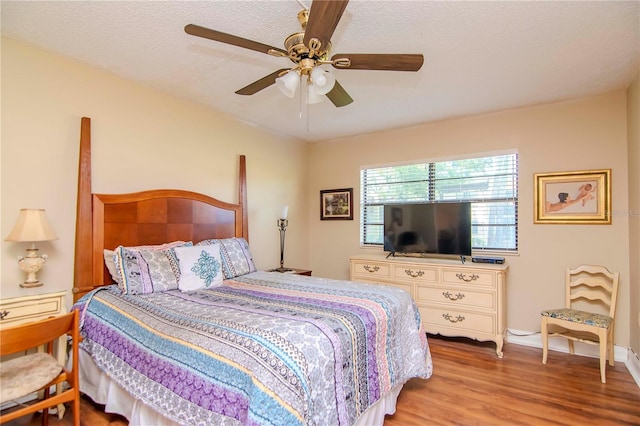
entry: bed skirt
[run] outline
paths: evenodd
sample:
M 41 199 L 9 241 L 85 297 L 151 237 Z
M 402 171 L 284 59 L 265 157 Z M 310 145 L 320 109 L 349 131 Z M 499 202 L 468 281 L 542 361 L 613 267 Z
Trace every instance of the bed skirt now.
M 97 367 L 91 358 L 84 350 L 79 350 L 79 365 L 80 391 L 91 398 L 94 402 L 105 406 L 105 412 L 119 414 L 127 418 L 130 426 L 146 426 L 150 425 L 161 426 L 179 426 L 179 424 L 167 418 L 133 397 Z M 383 426 L 385 415 L 396 413 L 396 402 L 403 385 L 403 383 L 394 387 L 388 394 L 366 410 L 359 418 L 354 426 Z

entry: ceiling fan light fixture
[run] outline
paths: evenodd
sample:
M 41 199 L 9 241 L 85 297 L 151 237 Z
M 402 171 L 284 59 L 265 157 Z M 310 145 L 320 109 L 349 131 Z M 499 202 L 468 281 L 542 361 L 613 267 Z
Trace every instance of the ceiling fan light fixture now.
M 317 67 L 312 70 L 311 75 L 311 81 L 316 93 L 319 95 L 324 95 L 333 89 L 336 80 L 333 74 L 327 70 L 322 69 Z
M 306 103 L 309 104 L 315 104 L 323 101 L 324 99 L 323 94 L 320 94 L 316 88 L 313 84 L 308 84 L 307 87 L 307 94 Z
M 335 107 L 343 107 L 352 103 L 352 98 L 330 72 L 319 68 L 320 65 L 331 65 L 336 69 L 399 71 L 415 72 L 421 69 L 425 59 L 422 54 L 367 54 L 349 53 L 335 54 L 329 59 L 332 45 L 331 38 L 350 0 L 310 0 L 312 5 L 308 7 L 298 0 L 303 9 L 298 14 L 298 20 L 303 30 L 287 36 L 284 42 L 285 50 L 245 38 L 192 24 L 186 25 L 184 29 L 187 34 L 270 55 L 281 58 L 287 58 L 296 65 L 292 68 L 277 70 L 235 92 L 240 95 L 252 95 L 274 84 L 288 97 L 293 98 L 298 87 L 306 85 L 307 98 L 312 100 L 325 94 Z M 304 96 L 301 89 L 300 95 L 301 103 Z M 313 89 L 309 97 L 309 88 Z M 301 78 L 306 78 L 304 84 Z
M 291 98 L 294 97 L 296 90 L 299 85 L 300 76 L 296 71 L 292 70 L 282 76 L 275 79 L 278 88 L 279 88 L 282 93 Z

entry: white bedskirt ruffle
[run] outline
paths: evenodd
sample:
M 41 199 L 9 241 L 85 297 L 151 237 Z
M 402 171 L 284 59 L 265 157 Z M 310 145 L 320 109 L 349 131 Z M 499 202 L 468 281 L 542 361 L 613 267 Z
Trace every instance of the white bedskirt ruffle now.
M 165 417 L 133 397 L 98 368 L 88 354 L 81 349 L 79 363 L 80 390 L 95 402 L 105 406 L 105 412 L 119 414 L 127 418 L 130 426 L 146 426 L 150 425 L 161 426 L 179 426 L 179 424 Z M 395 413 L 397 399 L 403 385 L 397 385 L 392 391 L 365 411 L 354 426 L 383 426 L 385 415 Z

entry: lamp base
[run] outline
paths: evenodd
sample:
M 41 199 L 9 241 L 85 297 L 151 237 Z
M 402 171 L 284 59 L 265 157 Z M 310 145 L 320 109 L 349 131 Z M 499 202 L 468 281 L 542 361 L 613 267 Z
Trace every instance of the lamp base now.
M 43 286 L 43 283 L 38 281 L 34 282 L 24 282 L 20 284 L 20 287 L 23 288 L 34 288 Z
M 33 246 L 27 250 L 27 256 L 23 257 L 22 256 L 18 257 L 18 263 L 23 272 L 27 273 L 26 281 L 19 285 L 24 288 L 33 288 L 43 286 L 43 283 L 39 282 L 36 275 L 41 269 L 45 263 L 47 258 L 47 255 L 38 256 L 38 249 Z
M 270 272 L 279 272 L 281 273 L 290 272 L 294 270 L 290 268 L 280 267 L 279 268 L 271 269 Z

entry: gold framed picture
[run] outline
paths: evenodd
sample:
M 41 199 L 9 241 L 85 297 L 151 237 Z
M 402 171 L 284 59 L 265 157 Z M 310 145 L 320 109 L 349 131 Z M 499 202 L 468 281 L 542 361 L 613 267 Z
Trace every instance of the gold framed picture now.
M 565 224 L 611 224 L 611 169 L 549 173 L 538 173 L 534 175 L 534 223 Z

